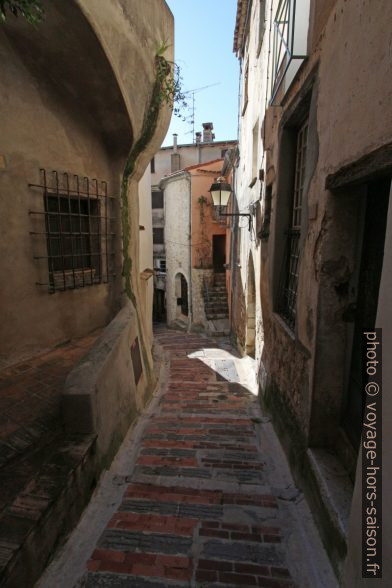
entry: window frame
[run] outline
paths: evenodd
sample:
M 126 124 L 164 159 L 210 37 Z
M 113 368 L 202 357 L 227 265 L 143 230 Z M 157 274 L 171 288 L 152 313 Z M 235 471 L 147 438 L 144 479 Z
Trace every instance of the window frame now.
M 248 58 L 246 63 L 244 75 L 243 90 L 243 105 L 241 115 L 244 116 L 248 103 L 249 98 L 248 94 L 249 72 L 249 58 Z
M 162 210 L 164 207 L 164 192 L 161 190 L 152 190 L 151 195 L 151 206 L 152 210 Z M 157 198 L 158 196 L 160 197 L 162 201 L 162 205 L 160 206 L 156 206 L 154 203 L 154 197 Z
M 162 227 L 153 227 L 153 245 L 164 245 L 164 228 Z M 155 237 L 158 231 L 162 236 L 162 240 L 156 240 Z
M 278 312 L 281 317 L 290 328 L 294 330 L 296 322 L 300 264 L 301 248 L 301 235 L 302 213 L 304 198 L 304 187 L 306 175 L 306 169 L 309 121 L 307 116 L 296 129 L 295 148 L 295 162 L 293 172 L 293 180 L 291 190 L 291 195 L 289 221 L 285 234 L 286 239 L 285 248 L 285 253 L 283 261 L 283 274 L 279 290 L 279 303 Z
M 56 195 L 45 193 L 44 198 L 46 238 L 48 257 L 49 283 L 54 290 L 67 289 L 100 283 L 102 276 L 102 257 L 100 200 L 60 193 Z M 96 226 L 92 227 L 91 219 Z M 77 203 L 77 211 L 73 205 Z M 96 227 L 96 231 L 91 230 Z

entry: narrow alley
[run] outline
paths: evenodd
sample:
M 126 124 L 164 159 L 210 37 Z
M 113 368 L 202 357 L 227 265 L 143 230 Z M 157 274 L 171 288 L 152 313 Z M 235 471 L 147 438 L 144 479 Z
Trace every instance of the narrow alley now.
M 167 586 L 257 586 L 277 588 L 325 586 L 331 588 L 336 584 L 302 495 L 295 487 L 268 418 L 262 416 L 256 396 L 251 358 L 241 358 L 226 341 L 160 328 L 155 333 L 161 356 L 161 382 L 145 414 L 125 442 L 113 467 L 107 475 L 104 496 L 96 494 L 69 541 L 38 583 L 38 588 L 81 586 L 85 588 L 112 587 L 163 588 Z
M 392 362 L 387 361 L 392 345 L 392 0 L 0 0 L 0 562 L 0 588 L 244 588 L 390 588 L 392 584 L 392 441 L 388 431 L 392 418 Z

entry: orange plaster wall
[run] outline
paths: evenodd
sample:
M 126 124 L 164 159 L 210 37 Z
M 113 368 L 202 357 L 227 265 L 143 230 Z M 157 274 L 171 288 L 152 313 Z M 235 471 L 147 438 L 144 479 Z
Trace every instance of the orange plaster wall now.
M 192 268 L 203 269 L 207 269 L 212 268 L 212 239 L 213 235 L 224 235 L 226 232 L 226 228 L 213 220 L 213 208 L 211 196 L 208 190 L 215 179 L 221 175 L 223 159 L 202 165 L 196 168 L 188 169 L 191 176 L 192 235 Z M 202 196 L 208 201 L 201 207 L 199 200 Z M 203 207 L 204 217 L 200 212 Z

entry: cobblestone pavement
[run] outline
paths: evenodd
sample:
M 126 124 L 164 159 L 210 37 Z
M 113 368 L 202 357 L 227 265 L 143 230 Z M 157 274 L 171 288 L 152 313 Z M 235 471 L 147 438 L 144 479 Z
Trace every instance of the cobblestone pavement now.
M 148 411 L 141 433 L 127 451 L 135 453 L 128 475 L 115 477 L 125 490 L 105 520 L 88 550 L 76 585 L 86 588 L 116 588 L 211 587 L 258 586 L 272 588 L 335 586 L 334 581 L 320 582 L 313 575 L 309 581 L 297 571 L 305 568 L 296 546 L 304 541 L 293 534 L 286 504 L 298 498 L 298 490 L 286 483 L 278 489 L 271 486 L 269 479 L 273 466 L 267 445 L 259 433 L 263 420 L 256 395 L 249 390 L 252 379 L 248 365 L 227 350 L 231 348 L 201 336 L 161 330 L 155 337 L 166 352 L 166 383 Z M 75 576 L 69 570 L 77 567 L 77 560 L 86 534 L 96 525 L 92 519 L 83 521 L 84 528 L 62 555 L 64 562 L 37 586 L 44 588 L 54 584 L 68 588 L 75 585 Z M 274 485 L 279 478 L 275 472 L 272 476 Z

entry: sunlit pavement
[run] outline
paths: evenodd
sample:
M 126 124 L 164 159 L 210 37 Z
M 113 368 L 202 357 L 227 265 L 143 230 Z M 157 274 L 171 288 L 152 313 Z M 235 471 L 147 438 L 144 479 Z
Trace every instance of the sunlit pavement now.
M 165 352 L 160 386 L 151 404 L 120 452 L 120 456 L 95 497 L 71 540 L 38 585 L 42 588 L 49 587 L 55 578 L 56 586 L 70 588 L 76 584 L 87 588 L 110 587 L 123 588 L 134 587 L 157 588 L 172 586 L 258 586 L 274 588 L 334 586 L 335 582 L 301 494 L 292 482 L 284 459 L 268 419 L 262 416 L 257 399 L 253 359 L 240 357 L 225 343 L 195 335 L 159 329 L 156 340 Z

